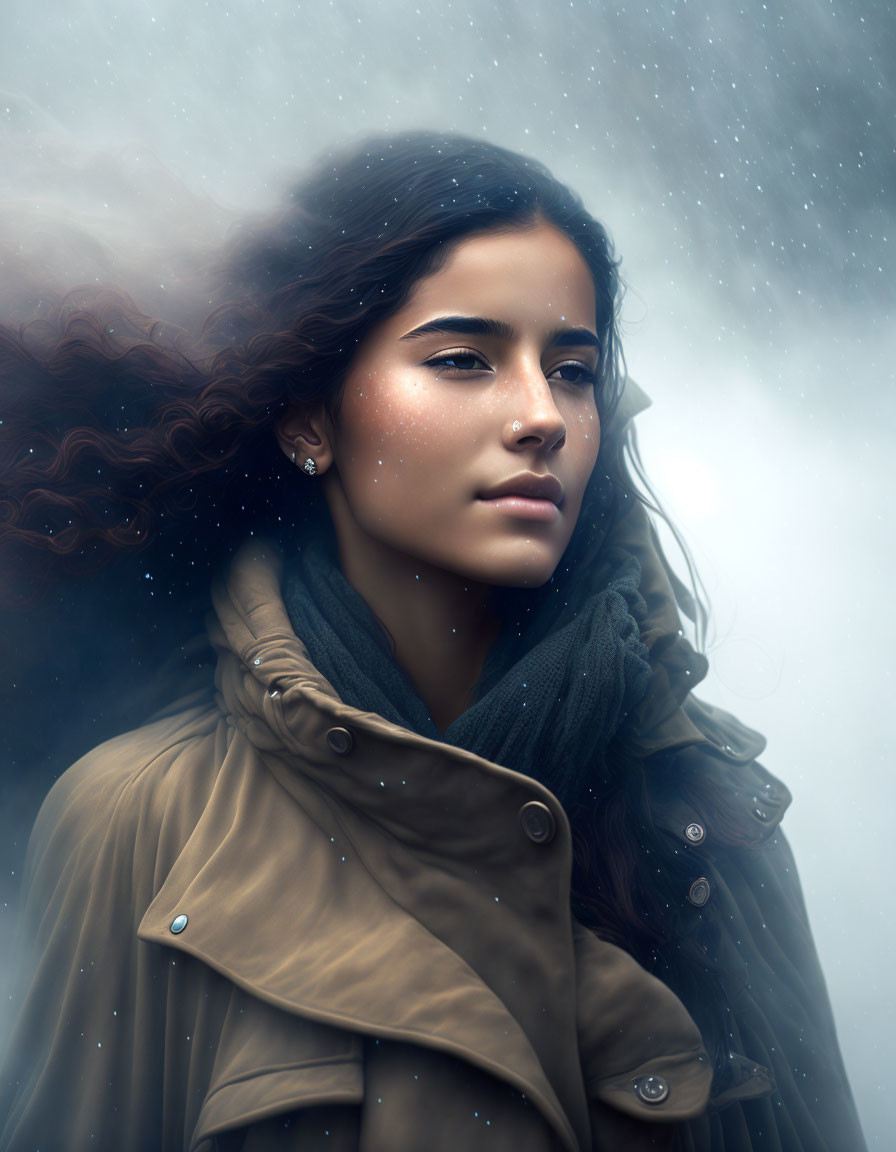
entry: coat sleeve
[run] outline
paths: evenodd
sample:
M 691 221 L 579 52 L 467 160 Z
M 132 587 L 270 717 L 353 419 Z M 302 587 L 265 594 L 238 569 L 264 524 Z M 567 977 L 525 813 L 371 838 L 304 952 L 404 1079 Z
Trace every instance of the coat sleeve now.
M 189 1077 L 189 1042 L 172 1033 L 167 994 L 169 956 L 138 941 L 136 926 L 152 897 L 161 850 L 159 829 L 165 824 L 159 790 L 144 783 L 172 770 L 184 745 L 204 727 L 194 714 L 179 722 L 166 721 L 102 744 L 62 775 L 45 800 L 29 840 L 14 961 L 13 1000 L 19 1015 L 7 1044 L 0 1080 L 0 1148 L 5 1152 L 31 1152 L 35 1149 L 128 1149 L 137 1151 L 179 1146 L 176 1133 L 189 1123 L 186 1095 L 171 1109 L 165 1092 L 168 1077 Z

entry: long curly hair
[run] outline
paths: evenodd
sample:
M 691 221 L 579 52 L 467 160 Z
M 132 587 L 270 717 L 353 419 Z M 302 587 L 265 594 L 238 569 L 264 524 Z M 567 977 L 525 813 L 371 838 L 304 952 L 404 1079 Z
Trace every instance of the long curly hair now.
M 375 137 L 322 160 L 293 190 L 280 212 L 243 222 L 220 263 L 204 323 L 196 333 L 144 315 L 129 296 L 109 289 L 79 288 L 65 296 L 50 313 L 13 329 L 0 327 L 0 587 L 8 607 L 32 604 L 64 577 L 98 573 L 121 556 L 138 556 L 167 619 L 190 615 L 202 601 L 212 574 L 247 535 L 261 534 L 288 542 L 326 511 L 314 485 L 300 484 L 274 442 L 274 425 L 285 409 L 322 402 L 337 420 L 343 382 L 356 349 L 372 327 L 400 309 L 419 280 L 442 266 L 459 240 L 481 231 L 523 229 L 541 217 L 570 236 L 593 274 L 600 354 L 596 385 L 598 411 L 604 431 L 598 462 L 615 498 L 634 497 L 666 521 L 682 549 L 691 577 L 691 592 L 669 571 L 680 609 L 695 623 L 700 648 L 708 614 L 690 555 L 646 480 L 632 422 L 613 427 L 626 376 L 617 328 L 622 287 L 611 239 L 577 196 L 534 159 L 473 138 L 422 132 Z M 669 894 L 680 887 L 681 862 L 651 823 L 642 769 L 633 763 L 595 809 L 570 813 L 574 839 L 573 905 L 582 920 L 657 968 L 657 956 L 674 956 L 672 984 L 699 986 L 705 973 L 703 958 L 678 947 Z M 665 863 L 665 879 L 658 883 L 656 862 Z
M 248 532 L 285 533 L 310 509 L 299 508 L 282 459 L 273 449 L 273 426 L 285 408 L 323 401 L 335 415 L 348 365 L 362 337 L 376 324 L 400 308 L 419 279 L 438 269 L 461 238 L 484 230 L 524 228 L 539 215 L 569 235 L 585 258 L 595 283 L 597 331 L 602 345 L 597 384 L 599 417 L 605 424 L 618 402 L 623 378 L 617 324 L 620 284 L 611 241 L 578 198 L 538 162 L 508 150 L 463 136 L 419 132 L 374 138 L 323 161 L 293 191 L 281 212 L 244 223 L 231 242 L 209 300 L 214 304 L 198 336 L 143 315 L 130 297 L 108 289 L 82 288 L 69 293 L 50 314 L 12 330 L 0 326 L 0 554 L 4 595 L 28 594 L 64 573 L 95 571 L 123 552 L 144 551 L 164 537 L 152 556 L 157 568 L 197 569 L 203 579 Z M 635 491 L 617 444 L 606 443 L 602 460 L 622 486 Z M 687 606 L 701 627 L 706 617 L 700 595 Z M 631 429 L 626 440 L 630 456 L 645 483 Z

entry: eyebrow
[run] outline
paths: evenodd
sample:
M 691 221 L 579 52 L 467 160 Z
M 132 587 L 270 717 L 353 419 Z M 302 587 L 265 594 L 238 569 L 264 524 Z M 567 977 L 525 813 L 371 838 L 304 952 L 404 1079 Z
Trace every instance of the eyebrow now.
M 459 334 L 491 336 L 508 342 L 516 337 L 516 331 L 512 326 L 503 321 L 479 317 L 461 316 L 444 316 L 425 323 L 402 336 L 400 340 L 411 340 L 435 334 Z M 601 344 L 599 338 L 587 328 L 561 326 L 548 333 L 548 346 L 591 346 L 601 351 Z

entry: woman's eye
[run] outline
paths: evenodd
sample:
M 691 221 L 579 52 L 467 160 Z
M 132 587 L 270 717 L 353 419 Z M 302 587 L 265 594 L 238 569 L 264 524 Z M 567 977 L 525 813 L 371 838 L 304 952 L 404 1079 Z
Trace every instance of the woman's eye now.
M 462 371 L 475 370 L 479 367 L 487 367 L 481 357 L 472 352 L 466 351 L 455 352 L 443 354 L 426 361 L 426 366 L 442 367 Z
M 489 371 L 489 366 L 480 355 L 471 351 L 461 351 L 444 353 L 425 361 L 425 366 L 463 373 L 482 370 Z M 559 365 L 550 372 L 551 378 L 560 373 L 560 378 L 566 382 L 576 386 L 592 386 L 596 380 L 596 375 L 585 363 L 570 361 Z
M 585 365 L 578 362 L 567 362 L 558 366 L 554 369 L 554 373 L 569 373 L 569 375 L 563 375 L 562 378 L 570 383 L 580 385 L 593 385 L 596 380 L 596 374 Z

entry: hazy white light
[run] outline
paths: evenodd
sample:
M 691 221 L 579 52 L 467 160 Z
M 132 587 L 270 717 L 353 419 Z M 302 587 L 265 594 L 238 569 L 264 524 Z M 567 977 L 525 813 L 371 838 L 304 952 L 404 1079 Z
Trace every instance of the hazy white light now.
M 687 522 L 691 523 L 713 519 L 720 507 L 720 496 L 718 486 L 713 474 L 702 461 L 691 455 L 675 451 L 661 450 L 650 457 L 649 474 L 655 479 L 660 494 L 665 503 Z

